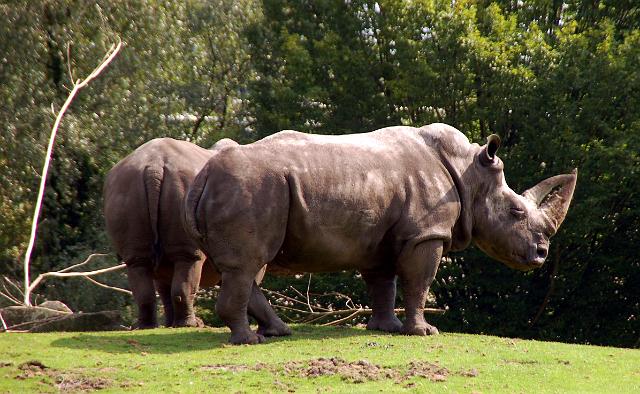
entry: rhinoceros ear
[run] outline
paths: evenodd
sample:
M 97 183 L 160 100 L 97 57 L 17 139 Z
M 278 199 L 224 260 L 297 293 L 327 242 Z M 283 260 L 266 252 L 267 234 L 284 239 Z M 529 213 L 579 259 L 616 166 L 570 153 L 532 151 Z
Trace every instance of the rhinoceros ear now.
M 499 136 L 495 134 L 491 134 L 487 139 L 487 144 L 484 146 L 480 155 L 480 163 L 486 166 L 493 164 L 495 161 L 495 155 L 501 144 L 501 140 Z
M 547 220 L 547 230 L 551 235 L 555 234 L 565 217 L 569 207 L 574 192 L 577 179 L 577 169 L 574 169 L 571 174 L 567 174 L 555 176 L 542 181 L 540 183 L 523 193 L 524 197 L 534 202 L 542 212 Z

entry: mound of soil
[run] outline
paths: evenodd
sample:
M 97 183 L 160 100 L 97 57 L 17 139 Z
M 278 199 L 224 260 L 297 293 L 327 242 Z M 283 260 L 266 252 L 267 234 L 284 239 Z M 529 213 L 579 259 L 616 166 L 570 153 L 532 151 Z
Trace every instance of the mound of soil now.
M 316 377 L 326 375 L 338 375 L 344 380 L 357 383 L 373 380 L 379 380 L 385 378 L 397 378 L 398 372 L 392 369 L 379 366 L 371 363 L 366 360 L 362 360 L 354 362 L 348 362 L 339 358 L 334 357 L 330 358 L 320 358 L 308 361 L 306 366 L 301 362 L 289 362 L 284 365 L 285 372 L 289 374 L 295 374 L 302 377 Z
M 53 379 L 55 387 L 62 392 L 77 391 L 90 391 L 102 389 L 109 387 L 112 383 L 110 380 L 104 378 L 90 377 L 75 373 L 66 372 L 62 372 L 46 366 L 41 362 L 37 360 L 32 360 L 18 365 L 19 374 L 14 377 L 18 380 L 23 380 L 36 377 L 47 377 Z
M 302 377 L 315 377 L 329 375 L 338 375 L 344 380 L 355 383 L 360 383 L 368 381 L 384 379 L 394 379 L 397 381 L 401 381 L 415 377 L 420 377 L 427 378 L 435 382 L 445 381 L 450 372 L 445 368 L 433 363 L 417 361 L 410 363 L 406 372 L 402 372 L 396 369 L 381 366 L 373 364 L 365 360 L 361 360 L 354 362 L 348 362 L 339 358 L 333 357 L 331 358 L 320 358 L 303 362 L 298 361 L 286 363 L 284 366 L 285 373 Z

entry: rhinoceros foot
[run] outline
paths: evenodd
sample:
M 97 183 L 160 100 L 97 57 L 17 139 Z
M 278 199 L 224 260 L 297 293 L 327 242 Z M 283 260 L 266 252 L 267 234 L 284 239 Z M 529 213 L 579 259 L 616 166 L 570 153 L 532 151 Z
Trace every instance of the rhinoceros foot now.
M 402 328 L 402 323 L 395 315 L 390 317 L 382 318 L 376 317 L 372 317 L 369 321 L 367 325 L 367 330 L 374 330 L 394 333 L 396 332 L 400 332 Z
M 440 333 L 437 328 L 426 323 L 422 324 L 404 324 L 401 330 L 401 333 L 407 335 L 416 335 L 421 336 L 432 335 L 436 335 Z
M 259 326 L 258 331 L 257 329 L 257 334 L 265 337 L 288 336 L 292 334 L 291 329 L 285 324 L 281 321 L 274 323 L 267 326 Z
M 156 323 L 148 323 L 136 322 L 131 328 L 131 330 L 136 330 L 153 329 L 158 327 L 158 324 Z
M 190 317 L 183 319 L 178 319 L 174 320 L 173 327 L 196 327 L 200 328 L 205 327 L 205 325 L 203 321 L 199 318 L 195 316 L 190 316 Z
M 232 335 L 229 341 L 230 343 L 235 345 L 248 344 L 257 344 L 265 342 L 265 337 L 250 330 L 245 332 L 232 333 Z

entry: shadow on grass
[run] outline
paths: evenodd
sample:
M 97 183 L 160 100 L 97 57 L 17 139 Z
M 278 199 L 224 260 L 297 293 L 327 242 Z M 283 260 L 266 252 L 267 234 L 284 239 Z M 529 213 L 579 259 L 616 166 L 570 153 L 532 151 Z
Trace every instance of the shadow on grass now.
M 98 333 L 79 333 L 73 337 L 61 338 L 52 342 L 51 346 L 71 349 L 94 350 L 110 353 L 139 353 L 144 352 L 150 354 L 171 354 L 191 351 L 210 350 L 229 345 L 230 332 L 225 329 L 173 329 L 160 328 L 151 330 L 112 332 L 106 334 Z M 359 328 L 339 327 L 326 327 L 306 325 L 292 325 L 293 335 L 286 337 L 277 337 L 267 338 L 266 344 L 284 342 L 294 342 L 304 340 L 319 340 L 336 339 L 359 336 L 390 335 L 385 333 L 368 331 Z

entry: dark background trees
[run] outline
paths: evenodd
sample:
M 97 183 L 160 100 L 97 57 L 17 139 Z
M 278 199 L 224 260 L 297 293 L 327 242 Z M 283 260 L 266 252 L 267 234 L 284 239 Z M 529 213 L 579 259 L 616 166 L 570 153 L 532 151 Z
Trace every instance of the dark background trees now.
M 441 267 L 434 289 L 438 304 L 450 308 L 444 316 L 433 319 L 442 329 L 627 346 L 640 346 L 640 262 L 635 249 L 640 243 L 640 188 L 640 7 L 631 1 L 366 1 L 346 0 L 295 1 L 273 0 L 154 2 L 59 1 L 0 2 L 0 253 L 0 273 L 20 278 L 20 260 L 24 253 L 42 158 L 53 117 L 49 106 L 59 107 L 71 82 L 67 70 L 67 44 L 71 44 L 71 64 L 78 75 L 91 68 L 118 35 L 127 45 L 107 71 L 76 99 L 62 125 L 49 179 L 33 268 L 37 272 L 60 268 L 97 250 L 108 250 L 101 217 L 101 184 L 110 167 L 144 141 L 160 135 L 186 139 L 207 147 L 223 136 L 249 142 L 285 128 L 317 133 L 365 132 L 388 125 L 444 122 L 461 129 L 473 142 L 483 142 L 489 133 L 501 134 L 507 181 L 518 192 L 546 177 L 579 167 L 579 180 L 569 217 L 554 240 L 546 266 L 526 274 L 511 271 L 473 249 L 450 256 Z M 80 309 L 125 308 L 131 300 L 77 281 L 50 283 L 44 295 L 61 298 Z M 328 290 L 333 281 L 314 276 L 316 290 Z M 340 275 L 340 286 L 348 288 L 354 275 Z M 110 280 L 123 281 L 116 273 Z

